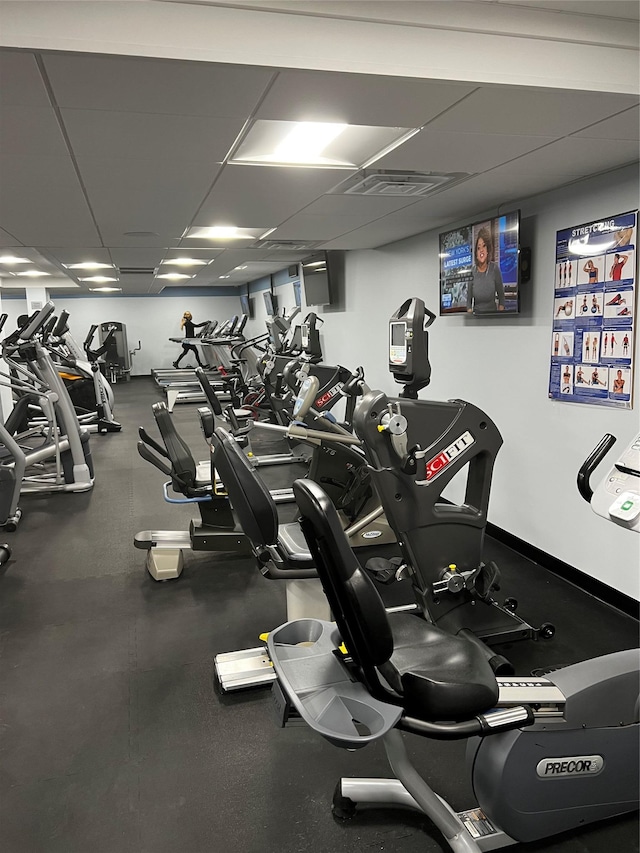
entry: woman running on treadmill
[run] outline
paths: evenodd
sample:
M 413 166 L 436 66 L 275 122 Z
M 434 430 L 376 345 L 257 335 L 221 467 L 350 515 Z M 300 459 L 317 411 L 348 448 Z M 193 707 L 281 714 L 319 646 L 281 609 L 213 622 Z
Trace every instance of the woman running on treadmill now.
M 205 321 L 199 324 L 194 323 L 191 312 L 186 311 L 181 320 L 181 327 L 185 332 L 185 342 L 182 343 L 182 352 L 176 361 L 173 362 L 173 367 L 178 368 L 181 361 L 190 351 L 194 353 L 198 365 L 206 369 L 208 365 L 202 363 L 196 346 L 186 341 L 195 337 L 195 329 L 207 325 L 208 321 Z

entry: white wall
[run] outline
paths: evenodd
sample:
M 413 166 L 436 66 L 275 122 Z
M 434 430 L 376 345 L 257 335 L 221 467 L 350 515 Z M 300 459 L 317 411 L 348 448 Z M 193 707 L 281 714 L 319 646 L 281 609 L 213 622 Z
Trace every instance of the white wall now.
M 129 348 L 131 351 L 141 341 L 141 349 L 133 358 L 132 375 L 148 375 L 152 368 L 170 367 L 181 351 L 180 345 L 170 341 L 169 337 L 185 337 L 180 328 L 180 320 L 186 310 L 191 311 L 195 322 L 215 319 L 222 322 L 235 314 L 240 314 L 240 298 L 233 296 L 190 296 L 178 295 L 139 297 L 108 296 L 66 297 L 51 291 L 49 295 L 56 307 L 56 314 L 64 309 L 69 312 L 69 325 L 71 333 L 79 344 L 84 340 L 92 324 L 97 324 L 108 321 L 119 321 L 126 325 Z M 18 315 L 27 312 L 25 299 L 12 299 L 4 297 L 2 304 L 3 309 L 8 315 L 7 330 L 15 329 Z
M 633 597 L 639 598 L 638 568 L 640 553 L 638 535 L 623 531 L 594 514 L 578 495 L 575 478 L 580 464 L 606 431 L 618 436 L 618 450 L 639 430 L 640 382 L 636 353 L 634 388 L 635 411 L 625 411 L 552 401 L 547 398 L 552 322 L 555 234 L 561 228 L 637 208 L 638 170 L 634 166 L 521 202 L 523 231 L 532 250 L 532 280 L 523 287 L 524 313 L 518 317 L 480 320 L 463 316 L 437 318 L 430 335 L 432 383 L 420 396 L 425 399 L 463 398 L 483 408 L 497 424 L 505 440 L 496 464 L 489 519 L 507 531 Z M 439 286 L 438 233 L 431 232 L 378 249 L 348 253 L 346 311 L 338 313 L 325 312 L 324 341 L 326 357 L 353 367 L 362 363 L 369 384 L 394 394 L 398 391 L 387 371 L 387 320 L 404 299 L 419 295 L 437 314 Z

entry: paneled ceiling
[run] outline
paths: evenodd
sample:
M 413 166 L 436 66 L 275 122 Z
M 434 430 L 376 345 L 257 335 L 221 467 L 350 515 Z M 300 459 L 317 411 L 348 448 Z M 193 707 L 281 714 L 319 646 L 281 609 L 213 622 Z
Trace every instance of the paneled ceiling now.
M 638 161 L 639 100 L 635 95 L 541 89 L 358 74 L 105 55 L 4 49 L 0 51 L 0 256 L 19 255 L 50 276 L 32 282 L 81 292 L 98 285 L 77 279 L 88 274 L 63 266 L 88 260 L 116 265 L 117 286 L 127 293 L 155 293 L 166 287 L 242 284 L 281 269 L 307 255 L 312 248 L 371 249 L 434 228 Z M 420 129 L 413 137 L 368 167 L 367 173 L 397 173 L 395 180 L 418 173 L 456 174 L 451 185 L 420 198 L 402 187 L 393 194 L 365 195 L 346 193 L 359 169 L 234 166 L 227 160 L 256 120 L 327 121 Z M 254 229 L 267 240 L 215 241 L 183 237 L 191 226 L 231 225 Z M 156 277 L 176 268 L 162 262 L 182 255 L 207 261 L 191 279 L 172 281 Z M 25 286 L 18 268 L 0 264 L 3 286 Z

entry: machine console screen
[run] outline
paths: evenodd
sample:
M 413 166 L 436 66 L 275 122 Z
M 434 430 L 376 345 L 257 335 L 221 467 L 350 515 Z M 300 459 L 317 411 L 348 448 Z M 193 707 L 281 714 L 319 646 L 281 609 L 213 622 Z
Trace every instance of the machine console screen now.
M 405 322 L 392 322 L 390 325 L 390 351 L 389 360 L 391 364 L 405 364 L 407 359 L 407 339 L 406 341 L 407 325 Z

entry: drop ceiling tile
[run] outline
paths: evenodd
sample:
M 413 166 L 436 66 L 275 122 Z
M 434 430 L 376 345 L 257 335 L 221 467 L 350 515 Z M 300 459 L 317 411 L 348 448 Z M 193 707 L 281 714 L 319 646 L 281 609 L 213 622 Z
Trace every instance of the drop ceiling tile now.
M 458 131 L 456 132 L 432 131 L 431 126 L 416 135 L 385 157 L 376 162 L 372 168 L 440 172 L 457 172 L 480 173 L 537 148 L 554 140 L 554 137 L 515 135 L 500 135 Z
M 545 147 L 516 159 L 501 168 L 515 174 L 521 173 L 536 174 L 542 177 L 557 174 L 562 175 L 569 174 L 586 176 L 595 174 L 637 161 L 638 157 L 638 146 L 635 141 L 626 140 L 595 139 L 573 136 L 557 141 Z
M 157 160 L 115 160 L 99 158 L 78 158 L 78 166 L 91 201 L 93 211 L 106 244 L 117 246 L 143 246 L 173 246 L 190 222 L 213 178 L 213 172 L 199 163 L 186 160 L 182 162 Z M 125 238 L 125 232 L 152 232 L 150 236 Z
M 123 267 L 154 267 L 159 265 L 166 252 L 163 247 L 119 247 L 110 249 L 110 255 L 116 266 Z
M 4 248 L 17 246 L 19 242 L 16 237 L 1 228 L 0 229 L 0 247 Z M 0 204 L 0 217 L 1 215 L 1 202 Z
M 219 162 L 224 158 L 242 126 L 242 121 L 235 119 L 221 119 L 199 116 L 169 117 L 165 115 L 118 112 L 75 110 L 62 110 L 62 116 L 75 154 L 80 157 L 99 157 L 136 159 L 197 160 L 209 163 Z
M 50 101 L 34 55 L 30 53 L 17 52 L 6 50 L 0 50 L 0 104 L 7 105 L 39 107 L 51 107 Z
M 326 248 L 350 250 L 367 249 L 375 249 L 390 243 L 424 232 L 431 227 L 423 217 L 409 220 L 395 213 L 379 219 L 363 227 L 349 232 L 326 242 Z
M 104 111 L 116 111 L 181 115 L 230 117 L 243 118 L 254 109 L 273 75 L 273 70 L 243 66 L 155 59 L 140 57 L 52 54 L 44 56 L 44 63 L 57 103 L 63 108 Z
M 553 136 L 557 137 L 572 133 L 618 112 L 634 106 L 639 100 L 633 95 L 603 95 L 599 93 L 533 90 L 522 87 L 482 87 L 428 125 L 430 130 L 476 132 L 491 134 L 512 134 Z M 588 52 L 585 47 L 585 62 Z
M 296 240 L 325 241 L 333 239 L 353 229 L 353 221 L 350 216 L 328 215 L 315 215 L 304 212 L 294 216 L 277 229 L 273 234 L 269 235 L 269 240 Z
M 391 212 L 405 208 L 416 203 L 417 198 L 405 197 L 380 197 L 361 195 L 330 194 L 322 196 L 304 209 L 304 214 L 311 214 L 315 216 L 334 216 L 349 217 L 357 227 Z
M 0 151 L 4 157 L 11 154 L 30 155 L 66 156 L 68 151 L 53 108 L 4 105 L 0 109 Z
M 198 224 L 211 224 L 215 221 L 225 220 L 230 223 L 245 227 L 274 227 L 327 192 L 344 179 L 347 173 L 342 170 L 326 169 L 278 168 L 226 165 L 198 214 Z
M 576 134 L 578 137 L 611 139 L 616 140 L 636 140 L 640 139 L 640 107 L 636 107 L 631 109 L 588 127 Z
M 280 72 L 257 112 L 257 118 L 276 120 L 345 122 L 352 124 L 385 126 L 418 127 L 459 101 L 476 88 L 471 85 L 394 77 L 299 70 L 285 70 Z
M 93 261 L 103 263 L 111 263 L 111 259 L 109 255 L 109 250 L 105 248 L 59 247 L 48 247 L 45 251 L 46 256 L 54 258 L 61 264 L 73 264 L 88 261 Z
M 15 236 L 23 245 L 38 246 L 100 246 L 100 241 L 70 158 L 66 157 L 43 157 L 13 156 L 9 158 L 0 158 L 0 225 Z

